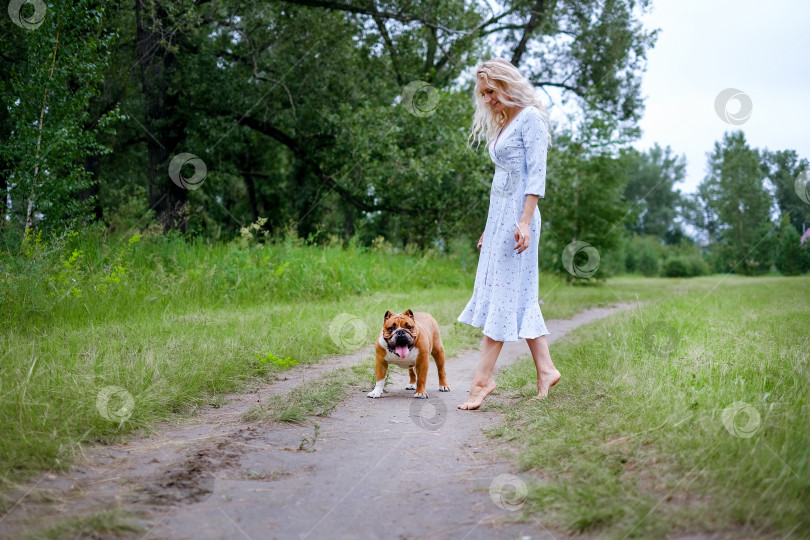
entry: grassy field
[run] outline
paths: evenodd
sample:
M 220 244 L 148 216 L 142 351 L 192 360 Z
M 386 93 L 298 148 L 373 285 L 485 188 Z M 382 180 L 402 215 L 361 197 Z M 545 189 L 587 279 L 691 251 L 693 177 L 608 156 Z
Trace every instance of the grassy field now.
M 551 347 L 552 358 L 564 377 L 545 403 L 528 403 L 524 398 L 536 394 L 536 375 L 530 359 L 524 359 L 499 375 L 498 401 L 506 416 L 505 422 L 488 434 L 517 443 L 521 468 L 534 473 L 523 517 L 535 516 L 572 531 L 596 532 L 609 538 L 662 537 L 679 529 L 741 530 L 741 537 L 807 538 L 810 532 L 810 410 L 810 278 L 748 278 L 715 276 L 690 280 L 690 292 L 586 326 Z
M 227 244 L 186 243 L 183 239 L 160 236 L 109 237 L 84 233 L 46 242 L 34 236 L 22 245 L 5 244 L 0 252 L 0 416 L 0 482 L 6 486 L 37 471 L 64 469 L 82 443 L 113 441 L 178 414 L 193 414 L 201 405 L 217 403 L 223 393 L 254 387 L 293 364 L 317 362 L 330 355 L 349 353 L 372 343 L 385 311 L 430 310 L 443 327 L 444 342 L 450 356 L 479 342 L 480 330 L 454 322 L 471 295 L 478 255 L 467 246 L 446 257 L 430 253 L 393 253 L 382 244 L 374 250 L 351 246 L 309 246 L 294 238 L 261 244 L 251 237 Z M 540 286 L 546 318 L 568 317 L 586 307 L 619 301 L 660 297 L 664 290 L 677 290 L 678 281 L 621 279 L 601 287 L 570 287 L 560 278 L 544 277 Z
M 432 253 L 394 253 L 383 245 L 371 250 L 355 246 L 308 246 L 294 238 L 260 245 L 252 237 L 228 244 L 188 243 L 170 236 L 105 238 L 86 234 L 47 243 L 35 238 L 21 246 L 5 246 L 0 258 L 0 478 L 5 488 L 36 472 L 66 468 L 82 444 L 117 440 L 178 415 L 191 415 L 202 405 L 220 403 L 222 394 L 258 386 L 296 363 L 313 363 L 371 345 L 385 311 L 426 310 L 439 320 L 448 356 L 478 344 L 481 331 L 454 321 L 471 295 L 478 255 L 466 245 L 443 257 Z M 564 378 L 547 403 L 505 407 L 509 421 L 491 433 L 517 442 L 525 470 L 542 471 L 548 481 L 531 486 L 528 509 L 573 530 L 605 530 L 620 536 L 646 536 L 692 520 L 729 522 L 756 528 L 808 531 L 800 512 L 808 503 L 807 325 L 810 279 L 713 277 L 687 280 L 620 277 L 595 286 L 569 286 L 564 279 L 543 275 L 539 287 L 546 319 L 567 318 L 588 307 L 634 301 L 649 302 L 645 307 L 584 328 L 551 349 Z M 249 414 L 277 420 L 299 420 L 311 414 L 326 414 L 346 388 L 333 384 L 308 391 L 296 406 L 269 403 Z M 761 419 L 754 437 L 731 436 L 722 423 L 723 409 L 742 401 L 758 410 Z M 532 366 L 525 362 L 501 375 L 500 401 L 531 395 L 535 384 Z M 369 366 L 360 364 L 332 381 L 350 381 Z M 677 348 L 665 342 L 677 336 Z

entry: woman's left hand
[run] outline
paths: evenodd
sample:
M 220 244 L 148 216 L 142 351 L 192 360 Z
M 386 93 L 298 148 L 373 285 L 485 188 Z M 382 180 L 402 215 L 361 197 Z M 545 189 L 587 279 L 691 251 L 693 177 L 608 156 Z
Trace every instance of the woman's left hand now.
M 523 224 L 519 224 L 516 228 L 514 234 L 515 239 L 516 243 L 514 249 L 518 250 L 518 253 L 522 253 L 524 251 L 529 247 L 530 237 L 529 229 L 528 225 Z

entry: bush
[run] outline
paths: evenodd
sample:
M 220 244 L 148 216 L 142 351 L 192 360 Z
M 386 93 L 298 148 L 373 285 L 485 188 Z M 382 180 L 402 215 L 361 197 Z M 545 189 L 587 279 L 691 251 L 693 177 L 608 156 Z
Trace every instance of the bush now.
M 805 241 L 804 245 L 800 245 L 800 236 L 797 230 L 790 222 L 786 213 L 781 220 L 778 249 L 776 260 L 776 268 L 784 275 L 798 275 L 810 270 L 810 242 Z
M 709 274 L 709 266 L 700 254 L 696 252 L 695 246 L 683 247 L 677 249 L 678 253 L 668 258 L 663 266 L 662 275 L 666 277 L 693 277 Z
M 659 275 L 660 261 L 662 257 L 664 248 L 661 244 L 658 238 L 652 235 L 635 236 L 630 240 L 625 259 L 625 267 L 628 272 L 635 273 L 639 272 L 645 276 L 650 277 Z
M 674 245 L 663 244 L 658 236 L 650 235 L 640 236 L 636 235 L 626 241 L 619 254 L 623 259 L 626 271 L 630 273 L 640 273 L 648 277 L 658 276 L 671 277 L 688 277 L 706 275 L 711 273 L 710 267 L 701 253 L 700 249 L 687 239 L 682 240 L 680 244 Z
M 646 249 L 640 253 L 639 268 L 644 276 L 648 277 L 657 276 L 659 273 L 660 260 L 658 255 L 653 250 Z
M 701 276 L 710 274 L 710 268 L 708 264 L 700 254 L 701 253 L 694 253 L 693 255 L 684 257 L 688 265 L 689 276 Z
M 689 268 L 689 263 L 682 257 L 674 257 L 667 260 L 664 264 L 663 269 L 663 273 L 665 277 L 690 277 Z

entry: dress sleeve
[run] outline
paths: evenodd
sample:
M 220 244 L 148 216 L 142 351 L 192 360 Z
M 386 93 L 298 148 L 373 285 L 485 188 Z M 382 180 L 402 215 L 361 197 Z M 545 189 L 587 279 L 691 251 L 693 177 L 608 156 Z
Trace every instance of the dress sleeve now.
M 527 170 L 527 179 L 524 194 L 534 194 L 544 199 L 546 176 L 548 141 L 548 126 L 538 110 L 527 111 L 528 116 L 521 129 L 521 136 L 526 152 L 525 158 Z

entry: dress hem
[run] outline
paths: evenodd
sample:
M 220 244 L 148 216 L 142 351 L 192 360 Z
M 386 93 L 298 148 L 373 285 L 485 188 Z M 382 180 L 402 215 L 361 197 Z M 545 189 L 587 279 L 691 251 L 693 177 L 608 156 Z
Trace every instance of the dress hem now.
M 517 339 L 509 339 L 493 337 L 492 335 L 488 334 L 485 328 L 485 324 L 478 325 L 461 319 L 459 316 L 456 321 L 466 324 L 475 328 L 482 328 L 482 334 L 488 337 L 493 340 L 506 343 L 510 343 L 519 341 L 522 339 L 533 339 L 547 335 L 550 335 L 550 333 L 543 323 L 545 331 L 536 336 L 522 336 L 519 332 Z

